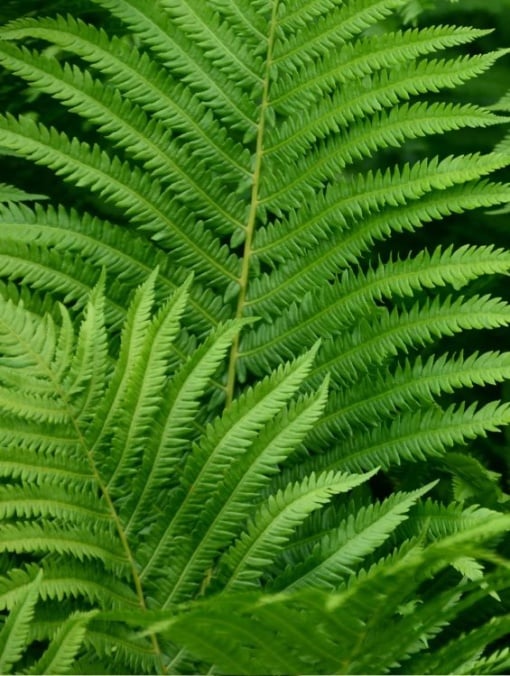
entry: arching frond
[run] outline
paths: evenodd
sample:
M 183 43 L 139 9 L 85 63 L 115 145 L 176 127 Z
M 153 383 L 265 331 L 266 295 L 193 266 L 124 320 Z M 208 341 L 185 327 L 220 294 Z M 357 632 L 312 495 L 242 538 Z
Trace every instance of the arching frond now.
M 465 588 L 462 602 L 458 589 L 449 589 L 417 610 L 420 622 L 414 622 L 413 614 L 405 608 L 405 599 L 429 575 L 431 564 L 440 570 L 498 532 L 507 528 L 505 517 L 491 516 L 480 525 L 472 542 L 466 534 L 451 536 L 427 551 L 414 547 L 401 556 L 390 557 L 357 578 L 355 583 L 332 595 L 313 590 L 267 596 L 244 594 L 215 596 L 177 617 L 163 614 L 149 627 L 153 630 L 169 634 L 189 651 L 218 666 L 226 673 L 240 673 L 281 673 L 282 669 L 302 671 L 312 670 L 319 673 L 361 673 L 366 670 L 385 671 L 396 665 L 396 656 L 403 655 L 412 659 L 405 666 L 413 669 L 430 657 L 425 638 L 440 634 L 450 621 L 469 611 L 475 603 L 489 593 L 473 585 Z M 488 623 L 477 631 L 495 638 L 503 634 L 508 624 L 507 616 L 502 614 L 492 623 Z M 383 648 L 378 648 L 378 633 L 367 637 L 366 630 L 375 626 L 380 627 L 384 636 L 401 630 L 402 642 L 398 646 L 394 640 L 383 641 Z M 444 621 L 438 620 L 439 609 L 443 613 Z
M 289 559 L 283 573 L 270 587 L 279 590 L 291 590 L 317 586 L 333 589 L 338 588 L 354 571 L 358 564 L 379 547 L 386 539 L 390 537 L 400 523 L 408 518 L 408 512 L 418 499 L 430 489 L 429 486 L 409 494 L 394 494 L 382 503 L 373 503 L 361 509 L 355 514 L 350 514 L 347 520 L 315 541 L 310 543 L 308 557 L 299 556 L 299 561 L 293 557 Z
M 332 449 L 315 457 L 311 464 L 324 470 L 332 468 L 353 471 L 362 471 L 375 465 L 385 468 L 405 462 L 423 461 L 430 457 L 442 456 L 446 450 L 458 444 L 465 444 L 469 440 L 496 431 L 507 424 L 510 412 L 508 405 L 495 401 L 478 408 L 475 403 L 468 407 L 451 405 L 446 411 L 437 406 L 426 408 L 396 416 L 389 425 L 376 427 L 369 432 L 361 433 L 342 442 Z M 417 425 L 417 419 L 422 421 L 422 425 Z
M 218 551 L 228 545 L 234 538 L 239 536 L 245 527 L 246 517 L 242 506 L 248 501 L 253 500 L 269 483 L 271 479 L 278 471 L 278 464 L 286 460 L 304 439 L 319 416 L 324 406 L 327 392 L 325 383 L 318 391 L 283 409 L 278 417 L 265 426 L 252 446 L 229 471 L 222 482 L 221 488 L 208 503 L 189 542 L 181 541 L 181 548 L 186 554 L 183 558 L 183 570 L 177 569 L 170 598 L 174 599 L 183 596 L 183 589 L 196 588 L 198 581 L 202 584 L 201 591 L 205 591 L 209 583 L 214 581 L 201 579 L 201 572 L 213 566 Z
M 227 581 L 225 587 L 228 590 L 244 589 L 257 586 L 257 581 L 266 566 L 270 564 L 277 548 L 287 541 L 296 527 L 300 525 L 310 513 L 324 504 L 334 495 L 349 490 L 370 478 L 375 472 L 357 476 L 330 472 L 306 477 L 301 484 L 289 485 L 285 491 L 272 496 L 263 504 L 248 525 L 247 531 L 242 534 L 237 544 L 231 549 L 220 563 L 224 568 Z

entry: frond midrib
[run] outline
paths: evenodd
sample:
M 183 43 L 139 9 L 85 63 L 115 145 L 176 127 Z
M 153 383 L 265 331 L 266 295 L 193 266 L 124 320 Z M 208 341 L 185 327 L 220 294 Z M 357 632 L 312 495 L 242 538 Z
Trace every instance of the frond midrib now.
M 253 254 L 253 244 L 259 207 L 261 202 L 259 193 L 261 186 L 261 175 L 264 151 L 264 140 L 267 109 L 270 105 L 269 96 L 273 59 L 272 55 L 276 34 L 279 0 L 273 0 L 271 17 L 268 30 L 267 49 L 258 124 L 257 131 L 254 165 L 249 211 L 245 228 L 245 238 L 242 262 L 241 273 L 238 281 L 239 285 L 238 300 L 235 316 L 238 320 L 244 315 L 250 271 L 251 258 Z M 236 385 L 237 363 L 239 356 L 239 336 L 235 336 L 227 369 L 226 400 L 227 407 L 232 402 Z
M 42 373 L 46 372 L 49 380 L 52 384 L 57 395 L 63 404 L 63 408 L 75 431 L 79 444 L 82 448 L 91 470 L 92 475 L 104 499 L 112 521 L 118 533 L 124 555 L 130 569 L 140 607 L 146 609 L 145 596 L 143 590 L 136 563 L 119 515 L 112 499 L 102 478 L 99 470 L 94 460 L 93 453 L 86 441 L 79 421 L 70 403 L 66 392 L 60 383 L 56 379 L 52 369 L 39 352 L 34 352 L 22 336 L 14 332 L 14 334 L 21 344 L 25 346 L 25 349 L 39 365 Z M 152 633 L 151 638 L 153 649 L 161 663 L 161 669 L 164 673 L 161 651 L 156 636 Z M 13 332 L 12 326 L 6 326 L 9 331 Z

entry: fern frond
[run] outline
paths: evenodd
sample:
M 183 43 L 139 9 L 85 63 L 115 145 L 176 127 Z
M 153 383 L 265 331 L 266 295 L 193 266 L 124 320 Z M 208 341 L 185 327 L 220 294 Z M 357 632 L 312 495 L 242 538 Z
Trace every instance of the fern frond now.
M 328 186 L 324 192 L 317 193 L 299 210 L 291 211 L 289 217 L 258 231 L 255 243 L 256 254 L 263 259 L 282 260 L 292 257 L 313 245 L 343 231 L 347 237 L 354 218 L 379 212 L 388 207 L 404 206 L 412 200 L 419 199 L 429 193 L 472 181 L 506 166 L 509 158 L 496 153 L 483 156 L 478 154 L 427 160 L 383 172 L 368 172 Z M 297 241 L 301 243 L 301 249 L 296 248 Z
M 395 640 L 385 641 L 383 650 L 377 651 L 378 633 L 367 631 L 376 626 L 394 636 L 395 629 L 402 624 L 404 640 L 403 654 L 416 652 L 418 640 L 442 629 L 437 616 L 441 606 L 452 617 L 469 608 L 481 596 L 479 588 L 462 603 L 455 604 L 461 589 L 450 589 L 437 597 L 432 604 L 423 606 L 423 623 L 413 623 L 412 615 L 406 614 L 404 607 L 406 598 L 429 575 L 431 564 L 440 569 L 478 547 L 480 543 L 508 529 L 508 518 L 495 514 L 478 527 L 472 542 L 467 534 L 453 536 L 427 549 L 413 548 L 402 556 L 390 557 L 357 578 L 356 583 L 332 595 L 314 590 L 268 596 L 253 594 L 218 595 L 177 616 L 162 615 L 160 619 L 149 626 L 151 630 L 166 633 L 190 652 L 220 667 L 226 673 L 276 673 L 295 671 L 361 673 L 367 670 L 386 671 L 394 664 Z M 423 641 L 419 651 L 427 646 Z M 500 630 L 505 622 L 501 617 Z
M 81 647 L 85 636 L 87 624 L 94 615 L 95 611 L 87 612 L 75 613 L 66 620 L 59 629 L 46 650 L 36 663 L 31 667 L 28 673 L 33 674 L 58 673 L 66 673 L 71 666 L 78 651 Z
M 228 278 L 235 279 L 233 257 L 228 255 L 226 251 L 199 223 L 190 223 L 190 217 L 183 213 L 168 215 L 162 203 L 161 190 L 156 181 L 150 181 L 149 177 L 116 157 L 111 158 L 97 146 L 91 148 L 85 143 L 70 139 L 62 132 L 46 128 L 25 117 L 18 120 L 8 114 L 0 122 L 3 144 L 11 150 L 21 153 L 35 162 L 48 166 L 79 187 L 88 187 L 107 201 L 111 200 L 136 222 L 143 223 L 143 229 L 150 232 L 155 239 L 175 243 L 174 252 L 180 256 L 180 264 L 204 256 L 204 272 L 216 270 L 216 276 L 209 277 L 210 281 Z
M 271 138 L 265 154 L 274 155 L 279 160 L 296 159 L 310 148 L 318 139 L 322 139 L 359 119 L 414 96 L 430 92 L 438 92 L 442 89 L 455 87 L 490 68 L 496 60 L 505 54 L 505 49 L 490 54 L 446 60 L 425 60 L 375 74 L 368 85 L 349 86 L 349 95 L 341 90 L 318 100 L 309 111 L 307 123 L 303 124 L 292 117 L 286 119 Z
M 147 522 L 147 512 L 149 507 L 157 497 L 162 486 L 177 485 L 177 477 L 171 478 L 172 470 L 183 461 L 183 446 L 190 437 L 194 419 L 198 413 L 201 399 L 211 378 L 241 325 L 233 323 L 219 328 L 203 345 L 199 347 L 177 373 L 169 386 L 161 403 L 156 425 L 148 439 L 148 449 L 139 468 L 139 474 L 132 491 L 134 498 L 129 505 L 129 517 L 126 530 L 135 530 L 142 525 L 140 520 Z
M 343 169 L 354 162 L 373 156 L 380 148 L 399 148 L 405 141 L 467 128 L 484 128 L 504 122 L 504 119 L 471 104 L 453 104 L 436 102 L 432 104 L 418 103 L 401 105 L 392 107 L 389 113 L 384 112 L 378 113 L 368 120 L 353 124 L 347 131 L 338 133 L 330 142 L 319 141 L 311 152 L 288 168 L 285 162 L 268 161 L 271 182 L 269 187 L 261 191 L 261 201 L 265 208 L 274 210 L 295 208 L 301 204 L 303 195 L 311 195 L 316 189 L 321 189 Z
M 466 27 L 399 28 L 410 0 L 71 0 L 68 16 L 28 16 L 17 0 L 18 18 L 0 29 L 1 90 L 21 93 L 0 119 L 0 147 L 8 174 L 21 167 L 25 190 L 0 183 L 0 406 L 0 657 L 6 671 L 93 673 L 387 673 L 486 670 L 509 662 L 496 644 L 509 629 L 505 607 L 510 578 L 504 559 L 510 525 L 500 448 L 489 439 L 471 452 L 461 447 L 510 423 L 510 407 L 491 392 L 462 390 L 498 386 L 510 377 L 508 353 L 463 347 L 461 333 L 506 328 L 510 322 L 508 304 L 487 292 L 488 275 L 509 275 L 510 255 L 488 242 L 451 246 L 433 223 L 456 213 L 509 205 L 509 185 L 491 180 L 510 165 L 507 140 L 494 152 L 470 148 L 451 155 L 467 135 L 509 122 L 507 99 L 486 108 L 449 92 L 482 74 L 509 51 L 502 48 L 478 55 L 473 44 L 489 31 Z M 52 204 L 45 206 L 23 167 L 34 164 Z M 430 250 L 412 245 L 414 231 L 430 223 Z M 445 151 L 428 152 L 441 139 Z
M 180 31 L 172 31 L 171 24 L 164 12 L 157 6 L 144 0 L 92 0 L 97 4 L 108 10 L 121 21 L 125 23 L 134 34 L 138 34 L 146 45 L 150 48 L 165 65 L 170 67 L 180 78 L 190 86 L 203 101 L 215 109 L 225 120 L 241 127 L 252 126 L 256 117 L 254 104 L 243 91 L 236 78 L 240 77 L 240 84 L 245 86 L 254 84 L 253 76 L 235 68 L 235 78 L 210 63 L 201 49 L 197 48 L 191 40 Z
M 290 485 L 286 490 L 268 498 L 267 502 L 263 504 L 248 525 L 247 529 L 228 553 L 224 556 L 219 565 L 225 579 L 225 589 L 230 591 L 258 587 L 257 583 L 265 567 L 270 564 L 275 553 L 289 539 L 293 532 L 305 519 L 308 515 L 330 500 L 332 496 L 350 490 L 371 478 L 377 470 L 361 475 L 348 475 L 332 472 L 306 477 L 300 484 Z
M 436 26 L 428 28 L 384 33 L 363 38 L 357 42 L 348 43 L 333 54 L 327 55 L 308 64 L 297 73 L 290 69 L 279 78 L 274 88 L 272 102 L 277 108 L 284 105 L 286 111 L 293 105 L 303 108 L 347 81 L 361 78 L 384 68 L 392 68 L 416 58 L 453 46 L 471 42 L 483 36 L 486 32 L 470 28 L 463 28 L 447 26 Z
M 479 658 L 473 661 L 468 662 L 464 667 L 466 675 L 469 672 L 481 674 L 503 673 L 510 668 L 510 651 L 507 647 L 503 649 L 494 651 L 491 655 Z M 458 674 L 462 673 L 462 668 L 457 668 Z
M 483 597 L 475 592 L 459 588 L 438 594 L 432 601 L 428 599 L 421 604 L 413 607 L 411 612 L 403 606 L 398 619 L 398 628 L 402 643 L 400 648 L 393 642 L 387 640 L 390 633 L 389 627 L 385 627 L 381 636 L 382 650 L 378 657 L 381 662 L 398 668 L 403 666 L 414 671 L 414 659 L 420 662 L 429 645 L 444 629 L 446 634 L 457 617 L 463 615 Z M 370 653 L 359 656 L 354 665 L 354 669 L 361 669 L 369 665 L 374 656 Z
M 202 585 L 201 592 L 205 591 L 208 582 L 201 579 L 202 571 L 211 569 L 218 552 L 229 545 L 241 533 L 246 521 L 243 505 L 257 496 L 278 470 L 278 464 L 284 461 L 304 439 L 323 409 L 327 391 L 327 382 L 315 394 L 303 397 L 282 410 L 278 417 L 264 427 L 253 445 L 229 470 L 219 488 L 208 502 L 190 537 L 186 539 L 181 537 L 179 541 L 180 556 L 178 560 L 183 562 L 181 571 L 176 561 L 171 575 L 166 577 L 165 586 L 172 590 L 165 604 L 172 602 L 197 588 L 199 581 Z
M 109 383 L 108 389 L 98 407 L 95 418 L 88 432 L 92 449 L 110 440 L 116 423 L 116 417 L 121 410 L 126 391 L 132 375 L 129 366 L 132 361 L 135 365 L 143 353 L 144 339 L 151 319 L 150 315 L 154 299 L 154 292 L 155 274 L 151 274 L 147 280 L 137 290 L 128 311 L 121 338 L 121 345 L 116 366 Z M 118 456 L 113 458 L 114 463 L 119 460 Z
M 63 438 L 62 430 L 49 428 L 46 424 L 39 429 L 32 424 L 28 425 L 20 423 L 16 420 L 13 424 L 13 429 L 5 429 L 3 424 L 0 432 L 2 440 L 9 448 L 2 452 L 0 460 L 0 475 L 6 477 L 19 478 L 25 480 L 43 479 L 48 485 L 61 483 L 70 484 L 77 482 L 84 486 L 89 482 L 94 482 L 94 476 L 86 460 L 80 456 L 81 446 L 74 436 L 66 429 L 68 436 Z M 24 453 L 20 459 L 20 449 Z
M 299 304 L 293 302 L 270 326 L 263 326 L 247 335 L 241 346 L 241 358 L 260 368 L 260 364 L 276 362 L 284 355 L 291 353 L 298 346 L 313 342 L 317 336 L 326 335 L 334 336 L 355 323 L 359 317 L 377 314 L 377 307 L 375 303 L 385 298 L 412 296 L 419 290 L 451 285 L 458 290 L 482 274 L 508 273 L 510 259 L 507 252 L 466 246 L 454 251 L 450 248 L 444 251 L 437 249 L 431 254 L 425 251 L 403 260 L 389 260 L 366 272 L 347 270 L 339 280 L 316 293 L 307 293 Z
M 265 33 L 265 24 L 263 10 L 247 0 L 212 0 L 211 5 L 233 30 L 237 34 L 249 39 L 250 46 L 255 48 L 259 46 L 261 41 L 264 42 L 268 39 Z
M 475 296 L 465 299 L 461 297 L 454 300 L 450 297 L 443 302 L 438 298 L 422 306 L 416 305 L 408 311 L 396 309 L 390 312 L 380 312 L 379 317 L 375 317 L 371 325 L 361 322 L 351 333 L 343 335 L 326 343 L 315 368 L 311 374 L 311 382 L 323 376 L 326 372 L 331 373 L 332 380 L 344 384 L 352 383 L 361 374 L 368 373 L 374 365 L 384 363 L 389 357 L 398 354 L 401 350 L 405 353 L 412 347 L 416 348 L 425 346 L 439 336 L 451 336 L 462 330 L 506 326 L 510 318 L 506 303 L 499 299 Z
M 231 79 L 249 88 L 261 81 L 260 74 L 263 64 L 262 58 L 254 59 L 252 55 L 246 48 L 245 44 L 228 26 L 225 22 L 220 22 L 218 16 L 208 7 L 202 3 L 191 0 L 176 3 L 172 0 L 161 0 L 160 5 L 171 18 L 173 23 L 181 28 L 184 34 L 195 45 L 200 46 L 212 64 L 216 66 Z
M 451 502 L 446 505 L 441 504 L 431 499 L 417 504 L 413 509 L 407 521 L 399 527 L 403 538 L 415 537 L 417 533 L 424 533 L 427 539 L 431 541 L 440 539 L 461 531 L 466 531 L 480 523 L 491 515 L 491 510 L 475 505 L 466 507 L 460 503 Z
M 379 466 L 384 469 L 394 465 L 399 465 L 405 461 L 410 462 L 425 461 L 429 458 L 441 456 L 452 446 L 464 444 L 469 440 L 496 431 L 508 424 L 510 412 L 508 405 L 495 401 L 478 408 L 475 403 L 468 407 L 453 405 L 443 411 L 439 406 L 397 416 L 390 424 L 342 441 L 336 448 L 314 457 L 310 464 L 323 470 L 336 469 L 346 471 L 363 471 L 374 466 Z
M 314 440 L 326 445 L 334 438 L 347 438 L 357 426 L 367 428 L 395 415 L 399 412 L 433 404 L 439 394 L 445 393 L 449 394 L 462 387 L 472 387 L 476 385 L 493 384 L 508 377 L 507 370 L 510 366 L 509 357 L 506 353 L 475 353 L 469 357 L 444 355 L 437 358 L 431 357 L 424 362 L 419 358 L 412 364 L 407 362 L 390 373 L 382 371 L 378 377 L 368 376 L 351 388 L 332 393 L 325 413 L 314 428 Z
M 312 20 L 325 14 L 336 6 L 336 0 L 310 0 L 299 7 L 293 7 L 285 6 L 281 12 L 280 23 L 287 33 L 293 33 L 299 28 L 305 26 Z
M 272 315 L 288 305 L 289 300 L 299 300 L 310 290 L 320 288 L 324 283 L 346 268 L 356 263 L 377 240 L 385 240 L 394 233 L 413 231 L 432 221 L 454 213 L 461 213 L 465 210 L 507 202 L 509 188 L 482 183 L 470 183 L 422 196 L 419 200 L 409 202 L 405 205 L 387 208 L 381 213 L 370 214 L 354 224 L 351 231 L 332 235 L 329 241 L 320 243 L 313 248 L 281 265 L 271 273 L 263 275 L 253 280 L 247 304 L 250 311 L 255 314 Z
M 42 486 L 33 487 L 3 486 L 0 491 L 0 519 L 4 520 L 16 517 L 20 519 L 38 517 L 63 519 L 69 523 L 79 524 L 86 518 L 99 522 L 110 520 L 110 516 L 103 506 L 94 506 L 95 493 L 88 487 L 81 491 L 70 492 L 57 486 L 51 486 L 51 496 L 48 495 L 48 486 L 45 482 Z
M 350 43 L 351 39 L 363 33 L 369 28 L 391 14 L 398 6 L 404 4 L 399 0 L 364 0 L 364 2 L 352 2 L 331 11 L 310 25 L 304 26 L 295 35 L 291 35 L 287 41 L 282 42 L 280 48 L 276 53 L 277 61 L 291 71 L 297 67 L 319 62 L 318 57 L 327 57 L 330 50 Z M 285 13 L 282 19 L 282 25 L 285 25 L 286 20 Z M 385 36 L 376 36 L 384 39 Z M 399 40 L 394 40 L 397 45 Z
M 114 315 L 118 324 L 125 318 L 125 283 L 138 284 L 146 280 L 151 271 L 158 267 L 160 272 L 157 280 L 160 294 L 167 296 L 184 283 L 187 273 L 169 261 L 160 249 L 135 233 L 111 222 L 104 221 L 85 213 L 78 215 L 76 211 L 67 211 L 62 207 L 44 209 L 37 205 L 34 210 L 18 205 L 0 206 L 1 235 L 3 256 L 2 276 L 15 276 L 29 281 L 34 287 L 62 293 L 66 301 L 75 300 L 84 304 L 91 290 L 97 282 L 97 269 L 107 265 L 109 283 L 107 288 L 106 311 L 108 316 Z M 196 282 L 190 292 L 189 305 L 193 324 L 207 331 L 219 321 L 226 318 L 225 307 L 209 290 L 199 287 Z M 44 250 L 38 249 L 40 256 L 31 255 L 28 247 L 33 246 L 35 236 Z M 27 280 L 22 266 L 33 272 Z M 46 274 L 42 272 L 44 264 L 52 270 Z M 81 266 L 74 265 L 77 255 L 81 260 Z M 58 273 L 62 273 L 66 276 L 60 281 Z M 23 259 L 23 263 L 15 263 L 18 257 Z M 38 257 L 37 264 L 30 262 Z M 92 270 L 93 274 L 85 275 Z
M 180 326 L 180 320 L 185 308 L 190 281 L 172 296 L 156 317 L 149 322 L 149 314 L 154 298 L 154 274 L 142 288 L 138 307 L 129 337 L 125 341 L 126 364 L 130 364 L 127 376 L 117 390 L 116 397 L 120 404 L 118 414 L 110 411 L 111 425 L 117 430 L 111 448 L 112 469 L 108 484 L 113 495 L 118 495 L 128 476 L 139 463 L 138 455 L 145 444 L 155 412 L 162 403 L 161 395 L 169 370 L 167 350 L 175 339 Z M 108 430 L 103 427 L 101 435 L 108 435 Z M 125 391 L 125 395 L 119 397 L 119 391 Z M 102 443 L 99 439 L 96 444 Z
M 353 575 L 369 568 L 372 562 L 384 559 L 384 553 L 391 550 L 398 542 L 400 555 L 404 555 L 411 543 L 430 543 L 476 526 L 498 512 L 479 506 L 465 507 L 460 503 L 441 504 L 429 498 L 423 502 L 414 490 L 410 493 L 394 493 L 382 502 L 374 502 L 365 498 L 355 498 L 341 505 L 332 505 L 328 513 L 327 509 L 310 517 L 296 533 L 284 549 L 270 571 L 268 585 L 270 589 L 299 588 L 308 586 L 308 575 L 315 586 L 320 580 L 316 572 L 324 574 L 325 589 L 342 588 Z M 417 491 L 425 493 L 433 488 L 432 484 Z M 339 544 L 339 552 L 333 549 Z
M 141 111 L 120 96 L 116 91 L 105 88 L 104 84 L 91 78 L 87 71 L 83 72 L 76 67 L 61 67 L 58 63 L 24 48 L 19 49 L 3 41 L 0 45 L 0 63 L 17 75 L 29 81 L 32 86 L 62 101 L 65 106 L 97 126 L 99 132 L 134 159 L 140 162 L 149 175 L 169 186 L 178 200 L 193 205 L 200 213 L 205 215 L 207 221 L 225 231 L 225 223 L 229 224 L 227 231 L 243 228 L 242 218 L 244 210 L 244 203 L 221 187 L 211 184 L 206 191 L 202 186 L 207 184 L 205 173 L 197 171 L 194 161 L 184 155 L 172 140 L 168 130 L 160 123 L 152 121 Z M 177 208 L 175 218 L 183 218 Z M 202 212 L 199 207 L 200 203 L 204 205 Z
M 48 422 L 61 423 L 70 421 L 65 411 L 62 411 L 61 404 L 52 397 L 37 396 L 35 395 L 29 396 L 24 392 L 17 392 L 10 388 L 0 388 L 0 405 L 7 415 L 23 415 L 23 417 L 41 422 Z
M 58 559 L 45 562 L 44 575 L 39 587 L 39 596 L 42 601 L 54 600 L 62 602 L 66 599 L 85 599 L 91 604 L 98 606 L 102 603 L 111 608 L 138 609 L 138 601 L 134 592 L 126 583 L 113 575 L 100 564 L 92 562 L 63 561 Z M 11 610 L 35 578 L 39 569 L 37 565 L 31 564 L 23 569 L 15 568 L 9 571 L 8 575 L 0 579 L 0 607 Z
M 29 633 L 29 625 L 34 615 L 35 607 L 38 597 L 38 589 L 43 573 L 39 573 L 35 580 L 28 587 L 25 592 L 19 599 L 16 605 L 10 613 L 3 626 L 0 632 L 0 669 L 2 673 L 9 673 L 10 669 L 22 656 L 27 646 Z
M 50 522 L 43 527 L 35 522 L 22 522 L 18 524 L 3 524 L 0 529 L 1 537 L 0 550 L 6 552 L 27 553 L 41 553 L 54 552 L 64 554 L 70 554 L 79 560 L 90 559 L 97 559 L 111 569 L 127 573 L 127 564 L 125 554 L 117 543 L 112 543 L 112 528 L 105 528 L 98 524 L 92 532 L 84 527 L 63 527 Z
M 176 547 L 174 537 L 181 532 L 188 533 L 199 516 L 202 505 L 218 490 L 217 477 L 223 475 L 240 455 L 246 451 L 263 428 L 293 396 L 310 370 L 312 361 L 317 350 L 317 345 L 313 350 L 291 363 L 281 367 L 269 377 L 260 382 L 255 388 L 249 389 L 225 411 L 224 415 L 206 429 L 206 433 L 188 456 L 182 471 L 179 489 L 172 500 L 170 519 L 166 518 L 151 538 L 149 553 L 141 578 L 149 576 L 159 569 L 168 555 L 168 551 Z
M 0 37 L 11 40 L 29 37 L 37 37 L 55 44 L 79 56 L 108 77 L 112 85 L 117 88 L 128 98 L 141 106 L 151 115 L 183 134 L 195 153 L 228 174 L 238 179 L 249 174 L 249 161 L 247 150 L 227 136 L 224 130 L 186 87 L 171 78 L 166 70 L 121 38 L 108 36 L 104 31 L 71 16 L 54 18 L 33 19 L 27 18 L 18 20 L 1 29 Z
M 110 623 L 105 623 L 94 619 L 87 628 L 85 640 L 85 646 L 91 649 L 92 656 L 102 665 L 108 666 L 114 660 L 115 670 L 131 673 L 143 673 L 150 674 L 162 670 L 161 664 L 150 643 L 145 639 L 140 639 L 134 636 L 131 629 Z
M 41 377 L 47 376 L 47 370 L 46 363 L 53 360 L 56 347 L 56 328 L 49 316 L 37 322 L 24 309 L 22 305 L 17 305 L 8 299 L 0 298 L 1 322 L 0 326 L 2 345 L 2 364 L 15 369 L 30 369 L 32 376 Z
M 438 664 L 445 665 L 440 667 L 452 673 L 470 673 L 474 666 L 480 661 L 480 653 L 486 645 L 494 642 L 508 634 L 510 627 L 510 615 L 501 615 L 493 618 L 488 622 L 466 634 L 457 637 L 434 655 L 423 655 L 413 663 L 413 668 L 420 669 L 427 669 L 431 674 Z
M 44 195 L 28 193 L 13 186 L 4 183 L 0 183 L 0 202 L 22 202 L 36 200 L 43 200 L 47 198 Z
M 451 452 L 446 455 L 442 463 L 443 468 L 452 475 L 452 490 L 454 499 L 462 502 L 482 504 L 492 508 L 496 508 L 508 501 L 509 497 L 501 490 L 501 474 L 485 467 L 481 462 L 474 457 L 459 453 Z
M 106 389 L 106 383 L 110 374 L 108 355 L 108 347 L 104 313 L 104 291 L 105 278 L 103 274 L 98 284 L 91 294 L 76 342 L 76 350 L 70 365 L 69 380 L 66 384 L 68 389 L 67 399 L 71 399 L 79 394 L 80 400 L 79 410 L 74 413 L 74 426 L 79 428 L 84 425 L 95 416 L 97 409 Z
M 309 587 L 319 587 L 325 589 L 335 589 L 350 576 L 368 554 L 373 553 L 394 531 L 401 522 L 407 519 L 409 510 L 431 487 L 430 485 L 411 493 L 395 493 L 385 501 L 368 505 L 351 515 L 335 529 L 330 531 L 309 545 L 308 557 L 300 556 L 298 561 L 291 558 L 283 572 L 271 585 L 272 590 L 291 590 Z

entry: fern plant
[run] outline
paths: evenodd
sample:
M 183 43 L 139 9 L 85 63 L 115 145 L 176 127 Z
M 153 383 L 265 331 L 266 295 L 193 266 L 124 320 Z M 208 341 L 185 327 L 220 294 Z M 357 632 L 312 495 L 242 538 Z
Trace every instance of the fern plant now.
M 13 163 L 27 161 L 48 169 L 71 187 L 71 198 L 48 184 L 48 201 L 29 185 L 1 185 L 0 399 L 2 404 L 0 491 L 1 605 L 6 612 L 0 640 L 1 669 L 37 673 L 482 673 L 505 672 L 510 656 L 497 642 L 508 632 L 510 575 L 504 556 L 510 519 L 498 475 L 462 447 L 510 422 L 510 407 L 496 400 L 478 406 L 457 391 L 504 382 L 510 375 L 510 354 L 493 351 L 456 352 L 455 333 L 508 326 L 510 311 L 504 300 L 476 293 L 471 284 L 484 276 L 509 273 L 510 253 L 489 244 L 400 252 L 398 237 L 454 213 L 509 204 L 509 186 L 487 177 L 510 164 L 504 147 L 493 153 L 414 158 L 407 164 L 391 165 L 391 151 L 414 139 L 506 123 L 499 110 L 426 98 L 483 74 L 506 50 L 454 58 L 437 53 L 478 40 L 487 31 L 451 26 L 390 30 L 385 21 L 409 5 L 407 0 L 209 0 L 89 0 L 107 21 L 105 30 L 75 15 L 20 17 L 0 28 L 0 62 L 7 71 L 26 82 L 34 95 L 24 115 L 0 115 L 0 147 Z M 44 120 L 46 96 L 64 108 L 71 133 Z

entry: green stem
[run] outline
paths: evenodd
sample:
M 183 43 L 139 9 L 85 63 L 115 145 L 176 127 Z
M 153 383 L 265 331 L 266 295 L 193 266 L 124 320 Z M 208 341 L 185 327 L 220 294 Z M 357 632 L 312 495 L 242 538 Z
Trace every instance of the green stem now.
M 66 392 L 48 364 L 39 353 L 33 351 L 29 343 L 23 340 L 23 336 L 16 334 L 10 326 L 6 328 L 17 338 L 20 343 L 24 343 L 28 354 L 32 355 L 43 371 L 46 371 L 47 375 L 63 405 L 76 433 L 78 440 L 83 449 L 89 463 L 92 474 L 105 501 L 112 520 L 118 533 L 120 541 L 129 565 L 140 608 L 146 611 L 146 604 L 140 578 L 132 552 L 123 526 L 107 487 L 102 478 L 94 460 L 92 449 L 88 445 L 70 404 Z M 151 640 L 154 652 L 159 663 L 160 674 L 165 674 L 166 670 L 163 662 L 161 649 L 156 635 L 151 634 Z
M 261 174 L 264 151 L 264 139 L 266 112 L 269 106 L 269 92 L 272 57 L 277 19 L 277 12 L 279 0 L 274 0 L 268 36 L 267 55 L 260 108 L 260 116 L 257 131 L 255 157 L 250 206 L 245 232 L 245 238 L 241 272 L 239 279 L 239 292 L 235 318 L 239 319 L 243 316 L 245 307 L 248 287 L 253 240 L 255 232 L 258 209 L 260 202 L 259 196 L 261 181 Z M 230 355 L 226 388 L 226 406 L 230 405 L 234 395 L 236 379 L 236 370 L 239 353 L 239 335 L 234 339 Z

